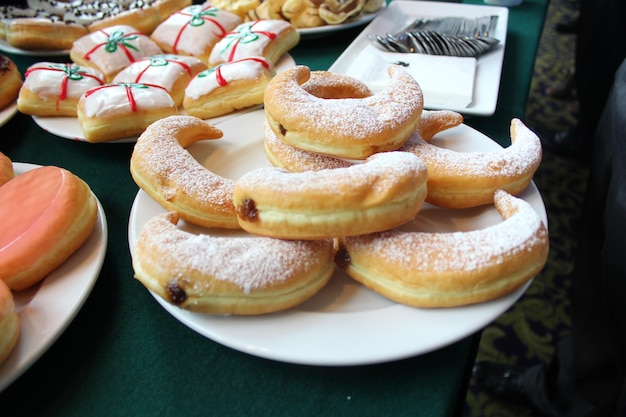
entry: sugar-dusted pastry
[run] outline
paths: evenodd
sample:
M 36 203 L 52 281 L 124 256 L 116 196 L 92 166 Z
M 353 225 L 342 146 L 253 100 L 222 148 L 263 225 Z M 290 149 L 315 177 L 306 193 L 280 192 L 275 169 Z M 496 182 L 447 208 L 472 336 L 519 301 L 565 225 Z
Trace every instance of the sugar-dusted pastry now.
M 300 39 L 300 35 L 293 25 L 283 20 L 274 19 L 270 20 L 259 20 L 243 23 L 238 26 L 215 45 L 209 58 L 209 67 L 219 64 L 253 56 L 261 56 L 266 58 L 275 65 L 282 56 L 292 48 L 297 45 Z
M 162 118 L 177 114 L 177 108 L 172 98 L 164 88 L 145 84 L 127 83 L 116 83 L 94 88 L 85 93 L 80 99 L 77 108 L 77 116 L 87 142 L 103 142 L 136 137 L 142 133 L 151 123 Z
M 215 8 L 206 2 L 202 5 L 192 5 L 174 13 L 157 27 L 151 35 L 151 39 L 164 51 L 169 53 L 194 56 L 204 61 L 208 60 L 212 49 L 217 42 L 242 22 L 241 18 L 233 13 Z
M 265 89 L 273 74 L 273 66 L 267 59 L 260 57 L 250 57 L 218 65 L 202 72 L 192 79 L 185 91 L 183 106 L 188 115 L 206 119 L 230 113 L 236 110 L 262 104 Z
M 207 64 L 195 57 L 189 56 L 166 54 L 160 54 L 138 60 L 131 64 L 116 75 L 113 80 L 113 83 L 125 82 L 130 83 L 140 83 L 164 87 L 172 97 L 177 106 L 181 106 L 184 99 L 185 89 L 194 76 L 202 71 L 207 69 Z
M 22 77 L 15 63 L 9 58 L 4 55 L 0 55 L 0 109 L 1 109 L 14 102 L 17 97 L 22 84 Z
M 81 66 L 88 66 L 98 70 L 104 75 L 108 82 L 112 81 L 116 74 L 129 65 L 139 59 L 162 53 L 161 49 L 147 36 L 131 26 L 121 25 L 101 29 L 82 37 L 73 43 L 70 53 L 71 60 Z
M 25 80 L 18 97 L 18 110 L 25 114 L 41 116 L 66 116 L 75 117 L 77 113 L 77 104 L 80 97 L 89 89 L 105 84 L 105 79 L 101 73 L 90 67 L 82 67 L 73 63 L 39 62 L 28 68 L 25 74 Z
M 97 218 L 97 205 L 96 200 L 88 185 L 84 181 L 65 169 L 53 166 L 46 166 L 36 168 L 18 176 L 0 187 L 0 229 L 0 278 L 13 290 L 21 290 L 29 287 L 40 281 L 69 258 L 90 236 Z

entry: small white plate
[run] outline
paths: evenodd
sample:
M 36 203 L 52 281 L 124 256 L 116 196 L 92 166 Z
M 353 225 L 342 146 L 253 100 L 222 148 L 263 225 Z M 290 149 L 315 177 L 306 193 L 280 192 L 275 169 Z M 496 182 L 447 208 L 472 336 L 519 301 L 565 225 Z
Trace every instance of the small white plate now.
M 49 56 L 51 57 L 56 56 L 62 56 L 69 55 L 69 50 L 26 50 L 12 46 L 4 39 L 0 39 L 0 51 L 17 55 L 30 56 L 42 56 L 40 57 Z
M 331 25 L 327 25 L 309 28 L 299 28 L 298 31 L 300 33 L 301 37 L 305 39 L 319 37 L 329 35 L 341 31 L 356 27 L 365 25 L 373 20 L 386 6 L 375 12 L 366 14 L 354 20 L 351 20 L 341 24 Z
M 98 216 L 93 232 L 84 244 L 64 263 L 41 282 L 26 290 L 13 292 L 20 323 L 20 335 L 17 343 L 12 352 L 0 366 L 0 392 L 25 372 L 31 365 L 37 361 L 65 330 L 82 307 L 97 280 L 105 256 L 108 238 L 107 221 L 101 204 L 98 200 Z M 38 165 L 19 163 L 13 163 L 14 169 L 17 176 L 40 166 Z
M 17 112 L 18 111 L 17 106 L 17 102 L 8 105 L 4 108 L 0 110 L 0 127 L 7 123 Z
M 498 21 L 495 31 L 494 37 L 500 41 L 500 45 L 488 53 L 478 58 L 475 79 L 473 101 L 468 107 L 443 107 L 439 104 L 431 104 L 425 96 L 425 107 L 431 109 L 446 109 L 469 115 L 491 115 L 495 112 L 498 96 L 505 48 L 508 23 L 508 8 L 500 7 L 439 2 L 394 0 L 390 5 L 375 18 L 355 39 L 328 70 L 346 75 L 351 64 L 359 55 L 364 48 L 371 44 L 368 35 L 379 35 L 399 31 L 418 18 L 436 18 L 449 16 L 476 17 L 491 15 L 498 15 Z
M 252 355 L 290 363 L 331 366 L 361 365 L 385 362 L 423 354 L 461 340 L 486 326 L 509 308 L 523 293 L 527 285 L 502 298 L 475 305 L 455 308 L 427 309 L 413 308 L 393 302 L 362 286 L 337 268 L 328 285 L 305 303 L 287 311 L 263 316 L 249 317 L 206 315 L 188 312 L 166 302 L 153 294 L 158 303 L 173 316 L 187 326 L 202 335 L 221 344 Z M 263 130 L 264 110 L 246 114 L 220 124 L 225 136 L 217 141 L 203 141 L 190 146 L 189 151 L 201 163 L 217 174 L 227 178 L 236 179 L 250 170 L 271 165 L 265 156 L 263 148 L 264 135 Z M 424 231 L 451 231 L 479 229 L 502 221 L 494 206 L 463 210 L 448 210 L 435 207 L 427 204 L 409 227 Z M 464 124 L 437 135 L 433 142 L 439 146 L 462 151 L 490 151 L 500 148 L 494 141 Z M 132 206 L 129 222 L 129 244 L 132 249 L 144 224 L 151 218 L 166 211 L 140 189 Z M 547 224 L 547 218 L 542 199 L 535 185 L 531 184 L 520 196 L 532 205 Z M 243 232 L 219 231 L 191 227 L 187 229 L 193 232 L 201 231 L 208 234 L 218 232 L 222 236 Z
M 51 117 L 33 116 L 32 118 L 39 127 L 48 132 L 61 138 L 79 141 L 86 141 L 81 126 L 76 117 Z M 224 121 L 259 108 L 259 106 L 244 109 L 228 114 L 207 120 L 213 124 L 216 125 Z M 285 54 L 277 64 L 276 69 L 277 72 L 283 71 L 296 65 L 295 61 L 291 55 Z M 137 138 L 127 138 L 103 143 L 122 143 L 135 142 Z M 179 113 L 186 114 L 182 108 Z

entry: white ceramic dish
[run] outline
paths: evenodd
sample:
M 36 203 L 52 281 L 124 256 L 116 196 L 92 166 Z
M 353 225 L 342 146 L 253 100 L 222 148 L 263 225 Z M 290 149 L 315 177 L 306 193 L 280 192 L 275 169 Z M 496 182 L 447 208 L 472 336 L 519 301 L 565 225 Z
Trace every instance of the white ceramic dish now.
M 291 363 L 332 366 L 373 364 L 404 358 L 425 353 L 445 346 L 472 334 L 492 322 L 516 301 L 524 291 L 525 287 L 497 300 L 467 307 L 436 309 L 417 309 L 395 303 L 365 288 L 337 269 L 329 284 L 319 293 L 302 305 L 284 312 L 259 317 L 212 316 L 192 313 L 180 309 L 154 296 L 164 309 L 184 324 L 207 338 L 234 349 L 261 357 Z M 222 123 L 219 127 L 225 132 L 222 139 L 194 144 L 189 150 L 202 164 L 223 177 L 234 179 L 253 169 L 269 165 L 263 150 L 263 129 L 264 111 L 259 110 Z M 407 228 L 426 231 L 449 231 L 477 229 L 502 221 L 493 206 L 458 211 L 442 209 L 426 205 L 416 219 Z M 465 124 L 440 134 L 433 140 L 435 144 L 460 151 L 486 151 L 498 149 L 499 145 Z M 129 246 L 133 248 L 142 227 L 152 217 L 165 210 L 140 189 L 132 206 L 129 223 Z M 547 224 L 546 212 L 539 192 L 533 183 L 521 196 L 535 208 Z M 209 229 L 189 228 L 190 231 L 209 233 Z M 232 232 L 219 230 L 220 235 L 227 235 Z
M 391 4 L 374 19 L 355 39 L 333 64 L 329 71 L 346 74 L 352 62 L 364 48 L 371 44 L 368 35 L 376 35 L 396 32 L 407 26 L 411 22 L 419 18 L 434 18 L 450 16 L 460 16 L 470 18 L 491 15 L 498 15 L 498 21 L 494 37 L 500 41 L 500 45 L 477 60 L 473 99 L 471 104 L 466 107 L 447 107 L 437 104 L 431 106 L 425 96 L 425 107 L 432 109 L 447 109 L 470 115 L 477 115 L 488 116 L 495 112 L 498 97 L 506 39 L 508 23 L 508 9 L 501 7 L 438 2 L 394 0 Z
M 12 46 L 4 39 L 0 39 L 0 51 L 17 55 L 32 56 L 62 56 L 69 55 L 69 50 L 26 50 Z
M 26 371 L 31 365 L 37 361 L 65 330 L 82 307 L 98 278 L 106 252 L 108 233 L 106 217 L 100 202 L 98 201 L 98 216 L 93 232 L 84 244 L 63 264 L 38 284 L 31 288 L 13 294 L 20 322 L 20 335 L 17 344 L 4 363 L 0 364 L 0 392 Z M 20 163 L 13 163 L 17 175 L 39 167 L 39 165 Z
M 8 105 L 4 108 L 0 110 L 0 127 L 7 123 L 17 112 L 18 111 L 17 106 L 17 102 Z
M 330 35 L 335 33 L 341 31 L 360 26 L 363 26 L 372 21 L 383 9 L 373 13 L 366 14 L 357 19 L 349 21 L 345 23 L 334 25 L 328 25 L 310 28 L 299 28 L 298 30 L 302 38 L 304 39 Z
M 52 134 L 61 138 L 79 141 L 86 141 L 83 132 L 77 118 L 73 117 L 49 117 L 33 116 L 33 119 L 38 126 L 44 130 Z M 245 109 L 222 116 L 210 119 L 209 120 L 212 124 L 216 125 L 224 121 L 244 113 L 258 109 L 259 106 L 251 108 Z M 295 61 L 291 55 L 287 54 L 276 64 L 276 70 L 279 72 L 295 66 Z M 127 138 L 114 141 L 104 142 L 105 143 L 122 143 L 135 142 L 137 138 Z M 181 110 L 181 114 L 184 114 L 184 110 Z

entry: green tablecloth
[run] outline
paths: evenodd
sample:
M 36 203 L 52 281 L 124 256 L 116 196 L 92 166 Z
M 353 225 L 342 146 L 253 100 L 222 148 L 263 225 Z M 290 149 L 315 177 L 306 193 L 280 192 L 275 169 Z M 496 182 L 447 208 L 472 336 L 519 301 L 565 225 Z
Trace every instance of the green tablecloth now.
M 0 395 L 0 415 L 5 416 L 161 416 L 223 415 L 296 416 L 447 416 L 457 414 L 463 405 L 469 369 L 474 357 L 478 339 L 475 335 L 429 354 L 385 364 L 350 367 L 316 367 L 281 363 L 255 357 L 222 346 L 188 329 L 160 307 L 142 285 L 134 279 L 127 241 L 127 230 L 130 208 L 138 189 L 129 174 L 128 166 L 133 144 L 89 144 L 59 138 L 42 130 L 27 116 L 18 114 L 1 129 L 0 150 L 16 162 L 61 166 L 70 170 L 88 182 L 103 205 L 108 221 L 108 248 L 102 270 L 91 294 L 77 316 L 62 335 L 38 361 Z M 523 6 L 511 10 L 501 94 L 496 114 L 491 117 L 468 119 L 468 123 L 499 141 L 507 142 L 510 117 L 522 117 L 538 40 L 548 0 L 526 0 Z M 327 69 L 361 29 L 354 29 L 331 37 L 305 40 L 291 53 L 297 63 L 316 69 Z M 31 63 L 43 59 L 10 55 L 23 71 Z

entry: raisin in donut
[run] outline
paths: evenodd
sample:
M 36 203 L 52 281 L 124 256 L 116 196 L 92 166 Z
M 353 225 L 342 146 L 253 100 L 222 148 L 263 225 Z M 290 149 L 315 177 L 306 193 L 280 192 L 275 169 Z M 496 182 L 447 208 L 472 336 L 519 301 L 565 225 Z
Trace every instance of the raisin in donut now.
M 206 119 L 221 116 L 237 110 L 263 104 L 264 91 L 274 73 L 273 66 L 267 59 L 260 57 L 250 57 L 218 65 L 200 73 L 193 78 L 185 89 L 183 106 L 188 115 Z
M 373 290 L 399 303 L 417 307 L 449 307 L 483 302 L 508 294 L 525 283 L 541 271 L 546 262 L 549 249 L 548 233 L 540 217 L 528 203 L 499 189 L 495 194 L 495 205 L 504 222 L 483 229 L 464 232 L 438 233 L 407 232 L 396 229 L 375 234 L 341 239 L 337 262 L 353 278 Z
M 429 173 L 427 202 L 441 207 L 452 208 L 466 208 L 493 203 L 494 192 L 498 189 L 502 189 L 514 195 L 526 189 L 541 162 L 542 152 L 540 139 L 520 119 L 513 119 L 510 128 L 512 144 L 506 148 L 491 152 L 474 152 L 464 153 L 438 147 L 427 142 L 416 132 L 400 150 L 415 154 L 427 164 Z
M 25 74 L 25 80 L 19 93 L 18 102 L 18 110 L 25 114 L 40 116 L 63 116 L 76 117 L 78 101 L 82 95 L 90 89 L 105 84 L 105 79 L 101 73 L 89 67 L 84 67 L 71 63 L 40 62 L 29 67 Z
M 307 66 L 297 66 L 276 75 L 266 89 L 264 102 L 267 118 L 274 133 L 284 142 L 294 147 L 319 153 L 353 159 L 364 159 L 377 152 L 395 150 L 402 146 L 419 126 L 423 105 L 423 95 L 418 83 L 399 66 L 393 64 L 389 68 L 390 82 L 383 91 L 364 98 L 351 98 L 329 99 L 309 93 L 301 87 L 309 78 L 311 71 Z
M 132 261 L 136 277 L 142 284 L 168 302 L 186 310 L 210 314 L 258 315 L 284 310 L 300 304 L 318 292 L 329 280 L 334 270 L 334 244 L 332 240 L 318 241 L 291 241 L 261 237 L 220 237 L 190 233 L 177 228 L 178 216 L 174 213 L 165 213 L 150 220 L 144 225 L 132 252 Z
M 59 266 L 85 242 L 93 230 L 97 215 L 97 205 L 95 197 L 86 183 L 67 170 L 53 166 L 46 166 L 36 168 L 18 176 L 0 187 L 0 229 L 2 233 L 0 237 L 0 278 L 13 290 L 21 290 L 29 287 L 40 281 Z
M 342 236 L 360 235 L 388 229 L 410 221 L 420 210 L 426 194 L 427 168 L 415 155 L 403 152 L 387 152 L 373 155 L 362 163 L 343 168 L 293 173 L 277 168 L 261 168 L 247 173 L 235 182 L 233 197 L 240 226 L 245 230 L 254 234 L 287 239 L 324 239 Z
M 173 116 L 158 121 L 149 126 L 137 140 L 130 160 L 130 172 L 137 185 L 168 211 L 177 212 L 185 221 L 206 227 L 239 228 L 235 207 L 232 200 L 234 181 L 219 176 L 204 167 L 185 149 L 200 140 L 221 138 L 223 134 L 219 129 L 207 122 L 191 116 Z

